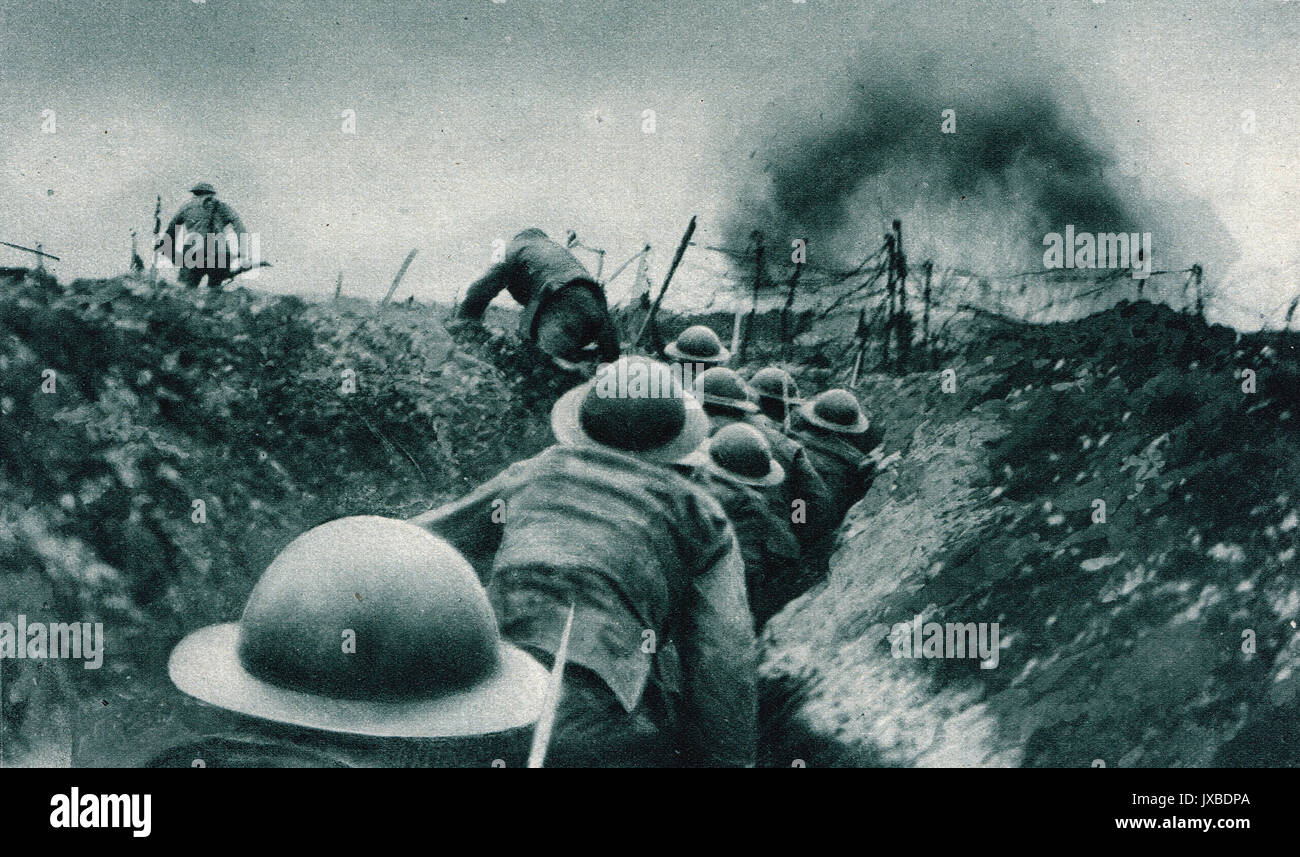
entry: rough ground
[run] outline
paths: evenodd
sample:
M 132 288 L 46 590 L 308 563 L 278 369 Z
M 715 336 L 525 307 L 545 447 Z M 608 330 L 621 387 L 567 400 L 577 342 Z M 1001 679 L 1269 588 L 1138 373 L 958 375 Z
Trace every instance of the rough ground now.
M 127 278 L 59 284 L 48 277 L 0 282 L 0 618 L 104 623 L 106 656 L 99 671 L 68 661 L 0 661 L 0 764 L 134 764 L 179 735 L 194 707 L 166 681 L 164 667 L 168 651 L 186 631 L 238 616 L 249 591 L 274 554 L 301 531 L 343 514 L 410 515 L 464 492 L 515 459 L 540 449 L 550 439 L 538 405 L 528 405 L 511 375 L 453 348 L 437 310 L 399 305 L 377 314 L 373 303 L 312 304 L 237 290 L 216 296 Z M 41 392 L 46 369 L 55 371 L 52 391 Z M 195 500 L 204 501 L 204 520 L 196 520 Z
M 765 664 L 765 760 L 768 764 L 1001 765 L 1114 765 L 1295 764 L 1293 711 L 1300 647 L 1296 641 L 1300 386 L 1295 338 L 1243 337 L 1140 303 L 1067 325 L 1028 327 L 992 323 L 969 334 L 970 347 L 923 374 L 866 376 L 859 391 L 896 457 L 846 524 L 831 583 L 798 601 L 770 623 Z M 519 357 L 506 343 L 463 334 L 455 351 L 434 308 L 307 303 L 237 290 L 223 295 L 153 288 L 144 280 L 58 282 L 32 277 L 0 283 L 0 620 L 104 622 L 108 652 L 99 672 L 64 662 L 0 661 L 0 764 L 132 764 L 192 729 L 200 712 L 165 681 L 165 655 L 185 631 L 234 617 L 274 552 L 307 527 L 347 513 L 411 514 L 458 494 L 550 441 L 545 416 L 550 395 L 518 380 Z M 997 669 L 980 671 L 974 661 L 895 660 L 884 632 L 919 613 L 940 621 L 1000 622 L 1003 645 Z M 1242 393 L 1242 368 L 1257 372 L 1257 393 Z M 941 368 L 955 370 L 956 393 L 941 392 Z M 1091 523 L 1093 499 L 1107 502 L 1106 524 Z M 46 368 L 57 373 L 54 392 L 41 392 Z M 344 370 L 354 372 L 356 392 L 343 393 Z M 1245 630 L 1254 631 L 1255 652 L 1242 652 Z M 206 521 L 193 519 L 195 499 L 205 500 Z
M 1296 337 L 1237 336 L 1148 303 L 1121 306 L 1076 323 L 1039 328 L 994 324 L 944 367 L 955 370 L 957 391 L 944 394 L 939 371 L 894 379 L 875 376 L 862 388 L 864 402 L 886 428 L 886 452 L 901 453 L 846 522 L 829 584 L 792 605 L 767 627 L 765 674 L 769 764 L 930 766 L 941 765 L 1111 766 L 1292 765 L 1298 761 L 1294 726 L 1300 592 L 1295 553 L 1300 534 L 1300 376 Z M 893 623 L 923 621 L 1000 623 L 1001 649 L 996 669 L 980 670 L 976 659 L 896 659 L 887 637 Z M 1243 393 L 1243 368 L 1256 372 L 1256 393 Z M 1106 501 L 1106 521 L 1094 522 L 1094 499 Z

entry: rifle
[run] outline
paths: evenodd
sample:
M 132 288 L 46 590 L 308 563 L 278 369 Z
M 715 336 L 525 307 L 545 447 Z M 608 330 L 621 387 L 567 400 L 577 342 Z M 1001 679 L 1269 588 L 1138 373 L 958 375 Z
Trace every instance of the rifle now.
M 249 271 L 265 267 L 273 267 L 272 263 L 265 261 L 260 261 L 256 264 L 250 265 L 244 265 L 238 268 L 231 270 L 227 279 L 232 279 L 239 275 Z
M 561 638 L 554 665 L 548 680 L 545 701 L 534 730 L 534 735 L 527 762 L 527 768 L 541 768 L 544 761 L 562 692 L 562 678 L 568 655 L 568 649 L 575 611 L 575 606 L 571 604 Z

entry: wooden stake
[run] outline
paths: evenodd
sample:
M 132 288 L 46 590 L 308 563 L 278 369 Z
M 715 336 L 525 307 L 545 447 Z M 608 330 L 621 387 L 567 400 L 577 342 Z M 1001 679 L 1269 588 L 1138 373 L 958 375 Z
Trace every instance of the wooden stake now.
M 696 228 L 696 215 L 692 217 L 677 249 L 669 269 L 661 286 L 659 293 L 650 308 L 646 318 L 632 343 L 633 348 L 639 345 L 645 335 L 652 327 L 656 315 L 669 285 Z
M 797 286 L 803 266 L 802 264 L 796 263 L 795 269 L 788 286 L 788 291 L 781 318 L 781 335 L 783 344 L 784 356 L 788 359 L 792 353 L 794 336 L 790 326 L 789 319 L 794 301 Z
M 753 239 L 756 246 L 755 255 L 755 268 L 752 304 L 750 315 L 738 356 L 738 362 L 743 362 L 747 355 L 749 344 L 754 333 L 760 293 L 764 272 L 764 251 L 762 235 L 756 231 L 753 234 Z
M 418 252 L 418 248 L 411 250 L 397 273 L 391 286 L 387 293 L 381 302 L 380 306 L 387 304 L 397 289 L 407 270 Z
M 743 305 L 740 299 L 735 300 L 735 313 L 731 343 L 731 352 L 734 354 L 738 352 L 740 341 L 742 320 L 743 316 Z
M 896 267 L 894 263 L 895 251 L 895 236 L 890 233 L 885 235 L 885 247 L 887 259 L 886 309 L 884 327 L 882 334 L 882 366 L 887 367 L 889 363 L 889 338 L 892 332 L 894 316 L 895 276 Z

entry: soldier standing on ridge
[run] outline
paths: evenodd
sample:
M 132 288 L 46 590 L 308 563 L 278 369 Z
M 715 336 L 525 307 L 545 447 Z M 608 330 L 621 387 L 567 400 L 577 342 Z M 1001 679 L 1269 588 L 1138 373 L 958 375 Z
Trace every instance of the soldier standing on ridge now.
M 587 270 L 568 250 L 552 240 L 541 229 L 531 228 L 519 232 L 506 248 L 505 257 L 471 285 L 457 312 L 458 317 L 480 323 L 489 303 L 504 289 L 524 308 L 519 327 L 519 336 L 565 368 L 597 358 L 602 362 L 614 362 L 620 355 L 620 343 L 606 303 L 604 291 Z
M 225 235 L 227 228 L 232 228 L 240 242 L 246 234 L 243 223 L 230 205 L 216 198 L 216 191 L 210 183 L 201 182 L 190 188 L 193 198 L 178 211 L 164 231 L 160 246 L 170 242 L 170 261 L 179 269 L 178 280 L 188 288 L 198 287 L 206 275 L 210 289 L 220 289 L 223 283 L 232 277 L 235 270 L 238 252 L 232 252 Z M 245 248 L 237 246 L 237 251 L 246 252 Z

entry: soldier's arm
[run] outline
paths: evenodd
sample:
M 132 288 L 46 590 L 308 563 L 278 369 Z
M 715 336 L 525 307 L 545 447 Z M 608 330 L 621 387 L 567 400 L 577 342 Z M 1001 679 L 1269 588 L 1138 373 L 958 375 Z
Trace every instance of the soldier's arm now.
M 618 331 L 613 322 L 610 312 L 606 309 L 597 338 L 598 353 L 602 362 L 611 363 L 619 359 L 621 349 L 619 339 Z
M 471 284 L 464 299 L 456 311 L 456 317 L 481 321 L 488 305 L 507 285 L 507 280 L 510 267 L 506 261 L 495 264 L 482 276 Z
M 499 547 L 505 518 L 505 499 L 522 478 L 521 462 L 512 466 L 459 500 L 448 503 L 410 519 L 415 524 L 448 541 L 473 565 L 481 580 L 486 581 L 496 552 Z
M 222 209 L 226 225 L 232 227 L 237 235 L 242 237 L 246 232 L 244 224 L 238 215 L 230 205 L 223 202 Z M 241 254 L 243 249 L 241 246 Z
M 730 548 L 704 573 L 693 580 L 684 613 L 683 629 L 678 641 L 682 665 L 684 707 L 682 733 L 686 751 L 695 763 L 708 766 L 754 766 L 757 736 L 757 648 L 746 597 L 741 556 L 735 537 L 728 525 L 725 536 Z

